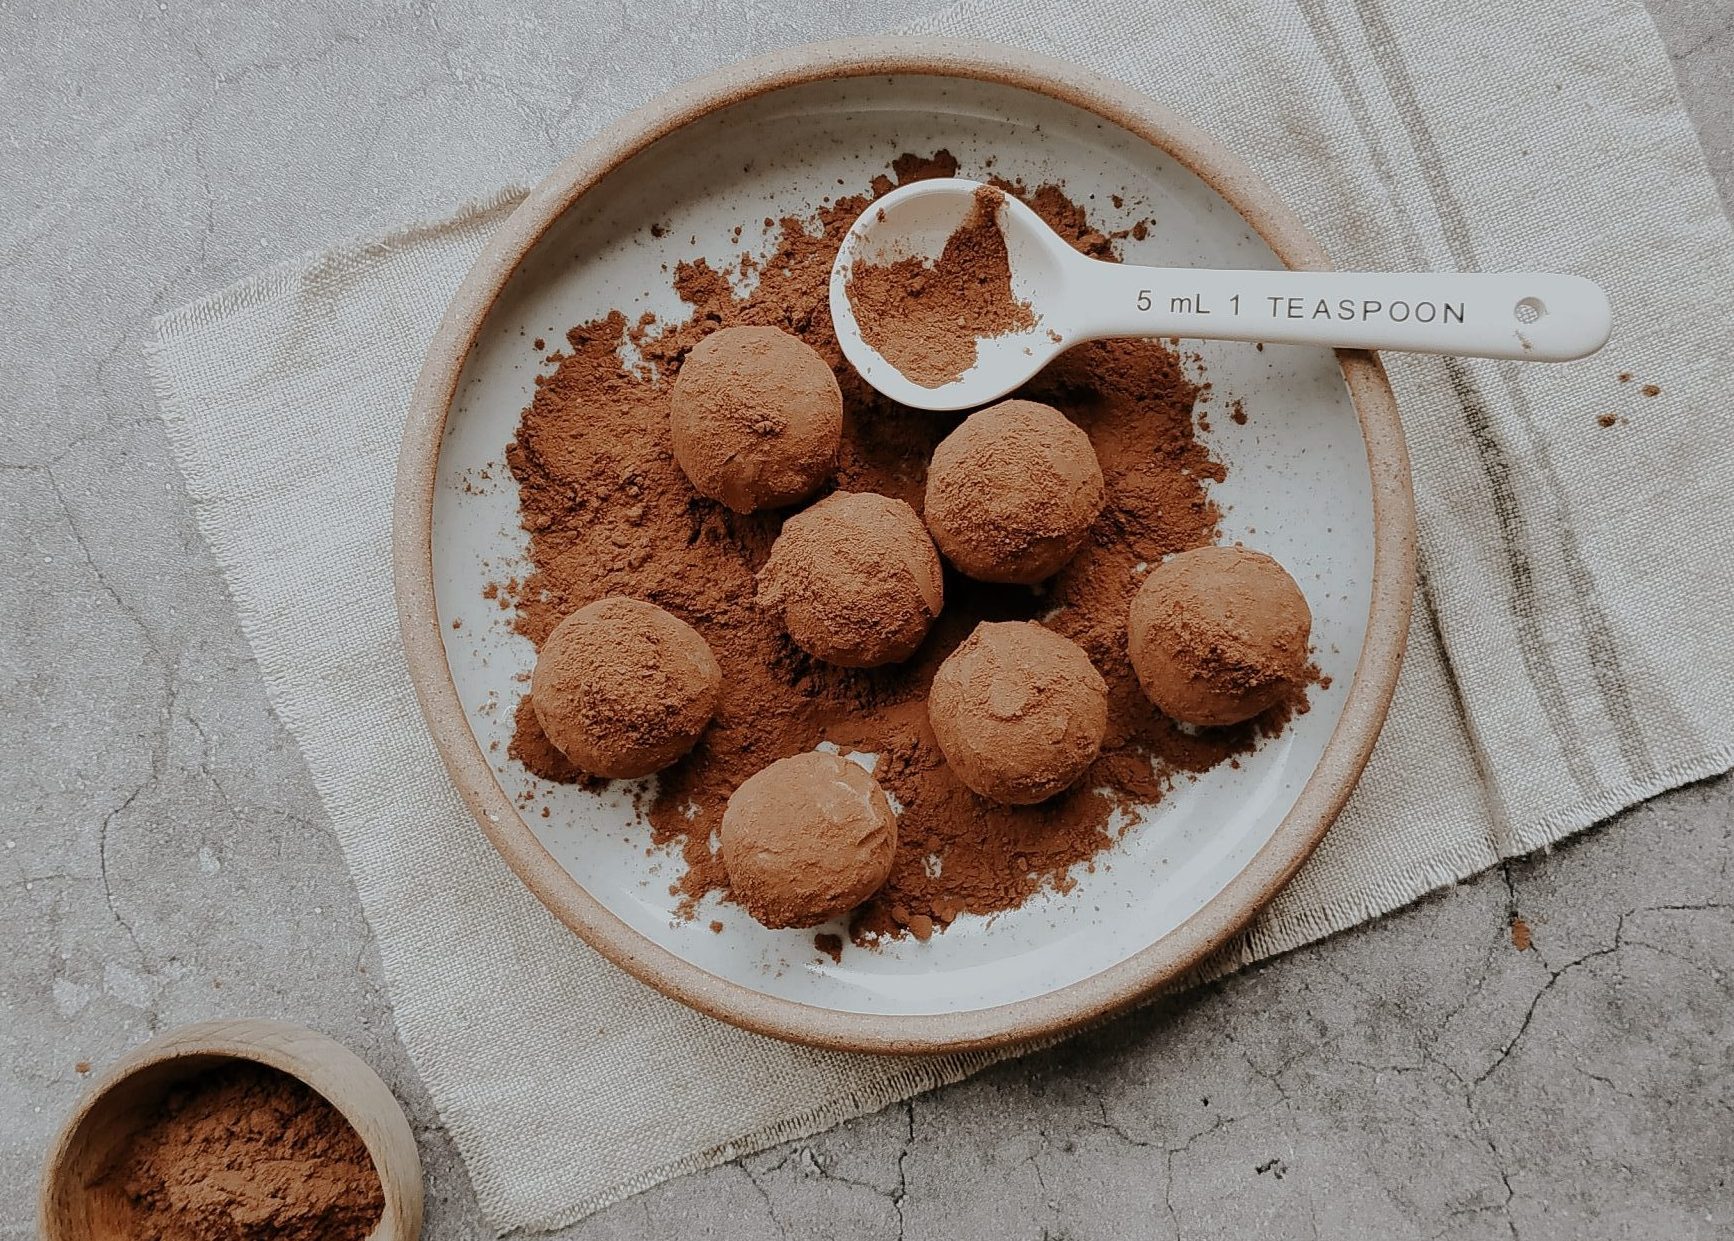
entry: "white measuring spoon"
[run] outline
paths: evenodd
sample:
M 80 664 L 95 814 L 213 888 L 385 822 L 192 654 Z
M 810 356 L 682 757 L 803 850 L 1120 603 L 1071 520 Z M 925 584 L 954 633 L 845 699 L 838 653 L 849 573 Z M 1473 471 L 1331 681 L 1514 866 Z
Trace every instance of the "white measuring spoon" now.
M 1600 286 L 1578 276 L 1541 273 L 1373 273 L 1140 267 L 1090 259 L 1069 246 L 1031 208 L 1009 195 L 999 194 L 998 224 L 1007 244 L 1013 293 L 1036 312 L 1036 326 L 1014 334 L 978 339 L 976 364 L 956 381 L 929 388 L 909 380 L 864 340 L 846 289 L 856 259 L 879 265 L 912 255 L 934 259 L 969 214 L 980 183 L 958 177 L 913 182 L 875 201 L 850 227 L 832 269 L 828 299 L 841 350 L 859 373 L 881 393 L 907 406 L 951 411 L 989 403 L 1021 385 L 1063 350 L 1083 341 L 1108 337 L 1183 337 L 1438 353 L 1529 361 L 1568 361 L 1597 351 L 1611 334 L 1611 308 Z

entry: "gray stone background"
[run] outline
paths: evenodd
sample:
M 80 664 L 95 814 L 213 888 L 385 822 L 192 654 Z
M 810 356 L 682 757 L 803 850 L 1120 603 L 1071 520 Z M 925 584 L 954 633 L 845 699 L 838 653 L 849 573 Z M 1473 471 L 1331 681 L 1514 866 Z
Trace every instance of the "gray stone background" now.
M 577 6 L 545 21 L 504 7 L 313 3 L 253 13 L 223 3 L 48 3 L 0 5 L 0 324 L 0 771 L 6 812 L 0 826 L 0 1237 L 33 1237 L 31 1195 L 43 1148 L 84 1087 L 80 1065 L 102 1067 L 155 1029 L 218 1015 L 281 1015 L 325 1028 L 378 1066 L 408 1106 L 427 1168 L 430 1238 L 485 1236 L 464 1171 L 397 1039 L 370 935 L 296 748 L 272 715 L 217 571 L 194 526 L 155 411 L 140 353 L 149 317 L 291 254 L 430 214 L 503 181 L 535 177 L 583 136 L 577 117 L 617 114 L 646 98 L 642 64 L 664 65 L 669 83 L 772 45 L 884 28 L 928 10 L 936 0 L 851 0 L 841 24 L 746 0 Z M 1381 1237 L 1653 1238 L 1734 1236 L 1734 891 L 1729 872 L 1734 781 L 1724 777 L 1656 799 L 1546 856 L 1512 864 L 1403 912 L 1049 1051 L 820 1136 L 658 1187 L 585 1221 L 569 1237 Z M 1726 0 L 1651 2 L 1725 199 L 1734 193 L 1734 11 Z M 1533 948 L 1519 952 L 1509 929 L 1519 915 L 1533 930 Z M 330 119 L 361 110 L 367 142 Z

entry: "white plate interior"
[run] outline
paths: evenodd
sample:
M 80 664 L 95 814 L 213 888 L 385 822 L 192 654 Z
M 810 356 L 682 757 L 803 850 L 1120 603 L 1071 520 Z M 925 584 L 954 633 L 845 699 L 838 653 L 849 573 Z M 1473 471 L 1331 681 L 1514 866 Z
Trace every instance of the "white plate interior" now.
M 656 144 L 594 187 L 531 251 L 486 321 L 459 381 L 438 464 L 432 540 L 436 597 L 452 676 L 475 736 L 509 797 L 531 796 L 524 818 L 540 842 L 583 887 L 643 936 L 702 968 L 744 987 L 827 1009 L 888 1015 L 945 1013 L 1022 1001 L 1085 979 L 1157 941 L 1212 899 L 1268 840 L 1307 780 L 1334 730 L 1364 639 L 1373 568 L 1370 478 L 1358 422 L 1333 354 L 1321 349 L 1186 342 L 1201 353 L 1212 389 L 1205 440 L 1229 470 L 1214 494 L 1225 510 L 1224 535 L 1272 553 L 1296 576 L 1312 607 L 1317 662 L 1335 686 L 1312 694 L 1313 709 L 1232 769 L 1224 764 L 1142 811 L 1139 822 L 1064 896 L 1047 895 L 990 920 L 966 916 L 924 944 L 908 938 L 873 951 L 847 949 L 838 964 L 814 951 L 812 931 L 769 931 L 713 896 L 693 920 L 676 919 L 668 887 L 681 865 L 677 854 L 654 851 L 624 789 L 591 793 L 538 780 L 506 756 L 513 711 L 535 653 L 482 588 L 528 569 L 514 486 L 502 460 L 540 366 L 533 339 L 562 344 L 566 328 L 614 309 L 682 315 L 662 267 L 702 253 L 720 266 L 766 234 L 763 218 L 810 213 L 831 195 L 859 192 L 901 152 L 952 151 L 967 178 L 993 172 L 1034 184 L 1057 180 L 1108 229 L 1153 219 L 1147 239 L 1121 243 L 1128 261 L 1174 266 L 1279 267 L 1280 263 L 1233 209 L 1201 180 L 1136 137 L 1084 111 L 1019 89 L 951 78 L 878 76 L 790 87 L 714 113 Z M 1237 398 L 1249 417 L 1244 426 L 1227 416 Z

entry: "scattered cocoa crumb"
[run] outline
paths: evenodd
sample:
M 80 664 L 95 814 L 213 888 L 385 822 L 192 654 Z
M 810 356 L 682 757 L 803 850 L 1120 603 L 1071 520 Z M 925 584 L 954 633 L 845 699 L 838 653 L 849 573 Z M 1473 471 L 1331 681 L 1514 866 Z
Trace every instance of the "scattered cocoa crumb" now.
M 842 937 L 832 933 L 820 933 L 814 936 L 814 945 L 817 951 L 830 957 L 834 963 L 840 963 L 844 945 Z
M 80 1060 L 74 1064 L 75 1073 L 82 1075 L 88 1074 L 91 1070 L 91 1065 L 89 1061 Z
M 665 235 L 667 231 L 666 226 L 660 223 L 653 223 L 649 229 L 651 236 L 659 239 Z
M 1528 951 L 1532 945 L 1532 936 L 1530 927 L 1523 918 L 1514 915 L 1510 924 L 1510 936 L 1513 947 L 1518 951 Z
M 1238 397 L 1230 402 L 1230 420 L 1237 424 L 1245 425 L 1248 420 L 1245 410 L 1243 400 Z
M 1629 383 L 1634 377 L 1633 372 L 1621 372 L 1618 376 L 1619 383 Z
M 714 934 L 721 934 L 725 928 L 724 923 L 719 920 L 712 920 L 709 924 L 710 931 Z
M 533 347 L 537 352 L 546 351 L 546 341 L 543 337 L 538 337 L 533 340 Z
M 1662 390 L 1658 385 L 1652 383 L 1646 384 L 1641 388 L 1642 395 L 1646 397 L 1654 397 L 1660 395 Z
M 1597 419 L 1598 425 L 1604 428 L 1608 428 L 1614 426 L 1618 421 L 1618 415 L 1610 412 L 1601 414 Z

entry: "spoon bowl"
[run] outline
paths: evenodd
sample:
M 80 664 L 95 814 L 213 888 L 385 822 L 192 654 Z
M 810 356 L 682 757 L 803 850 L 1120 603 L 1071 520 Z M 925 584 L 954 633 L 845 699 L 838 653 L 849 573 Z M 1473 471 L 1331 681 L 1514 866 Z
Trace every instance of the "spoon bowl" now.
M 864 339 L 847 290 L 857 262 L 883 266 L 913 255 L 932 262 L 967 218 L 983 185 L 964 178 L 938 178 L 902 186 L 869 205 L 845 235 L 832 269 L 828 297 L 840 347 L 854 368 L 881 393 L 905 405 L 941 412 L 970 408 L 996 400 L 1026 382 L 1062 351 L 1082 341 L 1118 336 L 1177 337 L 1442 353 L 1523 361 L 1570 361 L 1598 351 L 1612 332 L 1611 308 L 1600 286 L 1579 276 L 1550 273 L 1369 273 L 1254 269 L 1230 270 L 1143 267 L 1091 259 L 1075 250 L 1021 200 L 997 190 L 996 220 L 1006 244 L 1013 295 L 1034 311 L 1035 326 L 1005 335 L 977 338 L 975 364 L 950 382 L 931 387 L 912 381 Z
M 856 262 L 884 266 L 912 256 L 933 262 L 972 213 L 981 183 L 963 178 L 936 178 L 906 184 L 875 201 L 856 219 L 843 240 L 831 272 L 828 298 L 840 345 L 849 362 L 876 390 L 905 405 L 938 411 L 953 411 L 985 404 L 1021 385 L 1078 337 L 1069 337 L 1049 323 L 1069 319 L 1064 303 L 1073 285 L 1067 278 L 1071 259 L 1085 261 L 1026 204 L 998 191 L 997 221 L 1007 246 L 1014 297 L 1036 310 L 1036 323 L 1026 330 L 978 339 L 975 365 L 952 382 L 933 388 L 912 381 L 866 342 L 847 291 Z M 1049 330 L 1060 331 L 1063 339 L 1054 341 Z

